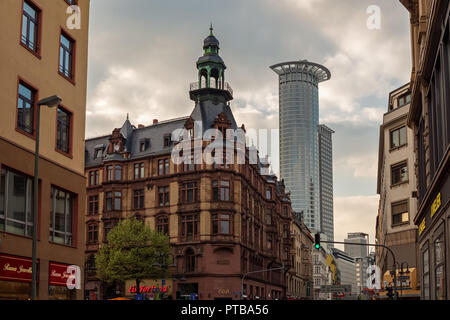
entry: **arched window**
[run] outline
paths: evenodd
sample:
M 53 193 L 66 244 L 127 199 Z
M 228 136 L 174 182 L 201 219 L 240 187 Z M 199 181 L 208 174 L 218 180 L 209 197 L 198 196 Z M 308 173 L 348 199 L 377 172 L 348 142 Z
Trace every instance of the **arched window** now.
M 190 248 L 186 250 L 185 257 L 185 262 L 186 272 L 195 272 L 196 264 L 196 259 L 194 251 Z

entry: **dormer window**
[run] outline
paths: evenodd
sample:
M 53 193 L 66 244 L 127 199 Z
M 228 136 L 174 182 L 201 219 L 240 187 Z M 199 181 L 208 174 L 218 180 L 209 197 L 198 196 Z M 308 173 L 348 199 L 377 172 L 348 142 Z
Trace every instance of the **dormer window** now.
M 103 149 L 101 148 L 96 148 L 94 154 L 94 160 L 97 159 L 101 158 L 103 154 Z
M 172 142 L 170 133 L 169 135 L 165 135 L 164 138 L 164 147 L 168 147 L 171 146 L 171 142 Z
M 141 139 L 139 142 L 139 152 L 143 152 L 147 150 L 149 148 L 150 144 L 150 140 L 148 139 Z

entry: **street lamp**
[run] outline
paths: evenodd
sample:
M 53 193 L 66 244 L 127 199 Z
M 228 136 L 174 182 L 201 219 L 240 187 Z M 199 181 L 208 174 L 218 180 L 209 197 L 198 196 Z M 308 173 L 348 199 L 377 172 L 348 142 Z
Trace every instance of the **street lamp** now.
M 38 217 L 38 188 L 39 166 L 39 145 L 40 123 L 40 107 L 45 105 L 51 108 L 59 105 L 63 100 L 59 97 L 55 95 L 54 96 L 48 97 L 39 101 L 37 105 L 37 118 L 36 127 L 35 158 L 35 169 L 34 180 L 33 187 L 34 185 L 33 202 L 33 228 L 32 251 L 32 292 L 31 296 L 32 300 L 36 300 L 37 294 L 37 254 L 36 250 L 37 244 L 37 235 L 38 227 L 37 229 Z

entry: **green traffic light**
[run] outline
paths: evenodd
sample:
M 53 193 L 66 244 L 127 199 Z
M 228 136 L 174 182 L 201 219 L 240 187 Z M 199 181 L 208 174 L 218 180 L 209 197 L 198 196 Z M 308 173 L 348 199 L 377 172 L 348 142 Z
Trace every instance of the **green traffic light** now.
M 318 244 L 315 245 L 316 249 L 320 249 L 320 245 Z

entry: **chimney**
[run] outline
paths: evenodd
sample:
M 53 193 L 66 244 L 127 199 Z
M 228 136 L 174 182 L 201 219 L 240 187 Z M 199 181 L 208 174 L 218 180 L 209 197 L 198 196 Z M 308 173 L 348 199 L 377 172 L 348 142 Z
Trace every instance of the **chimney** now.
M 141 129 L 145 127 L 144 125 L 140 124 L 138 125 L 138 129 Z
M 158 119 L 154 119 L 153 122 L 154 126 L 156 124 L 158 124 Z

